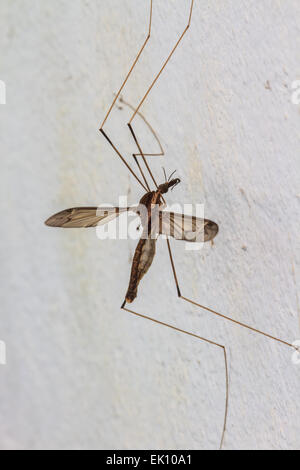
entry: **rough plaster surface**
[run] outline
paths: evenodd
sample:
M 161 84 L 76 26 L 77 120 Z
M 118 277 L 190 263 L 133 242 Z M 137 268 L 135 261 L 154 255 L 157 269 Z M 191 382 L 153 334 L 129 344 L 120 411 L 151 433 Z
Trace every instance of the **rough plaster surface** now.
M 0 77 L 7 85 L 7 104 L 0 107 L 1 171 L 1 244 L 0 339 L 7 343 L 7 366 L 0 366 L 0 445 L 1 449 L 186 448 L 216 448 L 220 441 L 224 408 L 224 364 L 221 350 L 134 317 L 119 309 L 126 291 L 135 241 L 99 241 L 94 230 L 63 231 L 47 229 L 42 223 L 50 214 L 69 206 L 117 203 L 119 194 L 127 195 L 133 204 L 141 195 L 140 189 L 97 130 L 146 33 L 149 5 L 147 0 L 56 0 L 52 1 L 0 0 Z M 183 182 L 170 196 L 168 202 L 205 203 L 205 215 L 218 222 L 221 229 L 213 247 L 208 244 L 202 252 L 187 252 L 181 242 L 172 242 L 182 293 L 241 321 L 290 341 L 299 340 L 299 175 L 300 121 L 299 106 L 291 103 L 291 83 L 299 78 L 300 0 L 196 0 L 192 28 L 142 110 L 160 135 L 167 157 L 155 161 L 156 176 L 162 180 L 161 166 L 177 171 Z M 230 367 L 230 397 L 225 449 L 300 449 L 299 392 L 300 367 L 291 363 L 291 349 L 251 333 L 177 299 L 164 241 L 158 241 L 157 258 L 141 285 L 135 309 L 227 345 Z M 153 36 L 123 96 L 136 105 L 186 24 L 189 1 L 154 0 Z M 106 130 L 128 158 L 135 149 L 127 128 L 128 110 L 114 110 Z M 148 132 L 138 121 L 135 126 L 145 149 L 157 150 Z

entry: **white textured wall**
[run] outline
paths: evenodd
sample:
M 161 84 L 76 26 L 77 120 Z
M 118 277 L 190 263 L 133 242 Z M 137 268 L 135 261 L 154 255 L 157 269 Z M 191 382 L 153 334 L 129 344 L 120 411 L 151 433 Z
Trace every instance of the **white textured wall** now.
M 7 344 L 7 366 L 0 366 L 0 448 L 81 448 L 216 448 L 219 444 L 224 412 L 224 365 L 221 350 L 134 317 L 119 309 L 126 291 L 135 241 L 98 241 L 93 230 L 64 231 L 46 228 L 42 222 L 51 214 L 68 206 L 117 203 L 119 194 L 128 194 L 132 203 L 141 196 L 140 189 L 97 130 L 115 93 L 144 39 L 147 27 L 149 2 L 145 0 L 0 0 L 0 79 L 7 83 L 7 105 L 0 105 L 1 197 L 0 339 Z M 169 171 L 177 169 L 182 181 L 167 201 L 205 203 L 206 215 L 220 224 L 220 232 L 213 247 L 209 245 L 201 252 L 186 252 L 181 242 L 172 242 L 183 294 L 289 341 L 300 339 L 299 274 L 299 179 L 300 107 L 291 103 L 291 83 L 300 77 L 300 0 L 196 0 L 192 28 L 142 110 L 161 136 L 167 157 L 156 162 L 158 179 L 162 179 L 161 164 Z M 230 403 L 225 448 L 300 449 L 299 389 L 300 367 L 292 364 L 290 349 L 226 322 L 177 299 L 164 242 L 160 240 L 154 264 L 141 285 L 135 309 L 227 345 L 230 365 Z M 136 105 L 186 23 L 189 0 L 154 0 L 153 37 L 123 96 Z M 116 110 L 106 128 L 128 158 L 135 149 L 126 126 L 129 112 Z M 153 141 L 143 126 L 136 126 L 144 148 L 153 150 Z

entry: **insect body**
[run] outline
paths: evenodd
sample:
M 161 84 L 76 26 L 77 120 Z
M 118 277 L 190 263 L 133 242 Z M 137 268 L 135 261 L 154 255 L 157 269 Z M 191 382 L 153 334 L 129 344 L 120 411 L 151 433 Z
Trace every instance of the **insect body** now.
M 182 223 L 178 226 L 181 233 L 181 239 L 186 239 L 188 230 L 184 223 L 185 216 L 161 210 L 164 205 L 161 195 L 167 193 L 170 188 L 174 188 L 181 181 L 177 178 L 159 185 L 157 191 L 149 192 L 144 195 L 140 201 L 139 207 L 146 209 L 143 215 L 138 211 L 142 221 L 143 232 L 134 254 L 129 285 L 124 304 L 133 302 L 137 295 L 138 284 L 151 265 L 155 255 L 156 241 L 159 234 L 175 236 L 175 219 L 182 219 Z M 206 220 L 195 218 L 188 219 L 193 225 L 191 233 L 190 241 L 196 241 L 201 225 L 205 234 L 205 241 L 212 240 L 218 231 L 218 226 L 213 222 Z
M 82 207 L 67 209 L 52 216 L 45 222 L 47 226 L 67 228 L 83 228 L 94 227 L 107 223 L 127 211 L 135 212 L 140 217 L 143 230 L 134 254 L 129 285 L 123 306 L 127 303 L 132 303 L 136 297 L 139 282 L 149 269 L 155 256 L 156 242 L 159 235 L 171 236 L 177 239 L 193 242 L 198 241 L 208 241 L 213 239 L 218 232 L 218 224 L 209 220 L 163 210 L 165 206 L 163 195 L 180 183 L 179 178 L 175 178 L 159 185 L 156 191 L 147 192 L 141 199 L 138 206 L 123 208 L 116 207 L 112 208 Z
M 159 216 L 159 209 L 163 204 L 161 194 L 167 192 L 170 187 L 175 185 L 176 181 L 174 180 L 159 187 L 157 191 L 148 192 L 140 200 L 138 212 L 141 218 L 141 222 L 143 229 L 142 235 L 137 245 L 133 259 L 129 285 L 124 304 L 133 302 L 137 295 L 137 291 L 139 282 L 149 269 L 155 256 L 157 233 L 157 216 Z

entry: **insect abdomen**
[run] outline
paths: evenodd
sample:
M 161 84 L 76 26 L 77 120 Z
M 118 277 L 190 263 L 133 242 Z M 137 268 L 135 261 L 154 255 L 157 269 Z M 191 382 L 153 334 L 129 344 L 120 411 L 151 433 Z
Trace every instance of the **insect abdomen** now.
M 128 290 L 126 296 L 126 302 L 131 303 L 136 298 L 137 294 L 138 285 L 143 276 L 147 272 L 151 265 L 155 254 L 156 244 L 156 239 L 146 238 L 147 239 L 142 238 L 139 242 L 135 251 L 133 260 L 130 280 Z

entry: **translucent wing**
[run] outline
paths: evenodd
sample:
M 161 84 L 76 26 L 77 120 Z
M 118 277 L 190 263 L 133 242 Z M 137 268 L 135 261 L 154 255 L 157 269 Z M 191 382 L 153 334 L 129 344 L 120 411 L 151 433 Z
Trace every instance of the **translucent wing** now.
M 175 239 L 193 242 L 206 242 L 212 240 L 218 234 L 218 225 L 214 222 L 207 219 L 203 219 L 178 213 L 164 211 L 160 211 L 159 216 L 159 233 L 162 234 L 174 237 Z
M 69 228 L 94 227 L 108 223 L 123 213 L 129 211 L 135 212 L 136 207 L 128 207 L 124 208 L 114 207 L 78 207 L 64 210 L 50 217 L 45 223 L 47 226 Z

